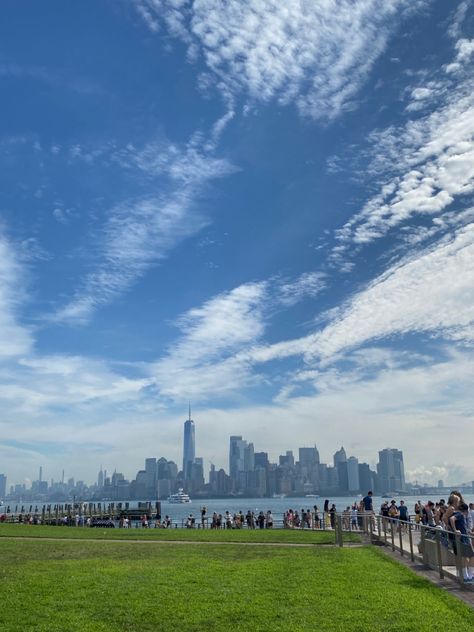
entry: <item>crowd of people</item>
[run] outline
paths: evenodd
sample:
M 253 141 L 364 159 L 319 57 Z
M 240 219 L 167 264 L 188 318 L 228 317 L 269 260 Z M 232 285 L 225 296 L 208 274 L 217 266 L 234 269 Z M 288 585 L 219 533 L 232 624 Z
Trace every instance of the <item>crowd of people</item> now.
M 466 503 L 461 492 L 454 489 L 449 496 L 447 501 L 443 498 L 436 502 L 430 500 L 425 503 L 417 501 L 413 507 L 415 529 L 425 528 L 424 537 L 428 539 L 437 537 L 438 531 L 440 543 L 452 550 L 455 555 L 460 554 L 463 560 L 462 570 L 464 582 L 469 583 L 474 583 L 474 503 Z M 399 531 L 405 530 L 412 521 L 408 508 L 402 499 L 398 506 L 395 500 L 384 501 L 380 509 L 380 515 L 389 521 L 395 522 Z M 373 512 L 371 501 L 372 493 L 370 492 L 363 500 L 365 509 Z
M 273 528 L 274 524 L 274 518 L 270 509 L 266 512 L 260 511 L 258 513 L 248 510 L 245 516 L 242 511 L 232 513 L 226 510 L 224 514 L 213 512 L 210 524 L 210 529 L 219 529 L 223 528 L 230 529 L 241 529 L 245 527 L 252 529 L 266 529 Z

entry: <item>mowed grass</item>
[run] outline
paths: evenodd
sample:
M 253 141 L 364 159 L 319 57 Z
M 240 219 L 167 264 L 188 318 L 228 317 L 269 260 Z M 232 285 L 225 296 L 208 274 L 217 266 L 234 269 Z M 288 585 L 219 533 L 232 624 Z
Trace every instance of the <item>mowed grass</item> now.
M 78 527 L 35 526 L 16 524 L 2 524 L 0 528 L 0 537 L 25 537 L 79 539 L 127 539 L 190 541 L 215 542 L 274 543 L 309 544 L 334 544 L 336 535 L 331 531 L 320 531 L 281 529 L 254 530 L 244 529 L 222 529 L 218 530 L 204 529 L 144 529 L 140 528 L 124 529 L 82 528 Z M 344 542 L 360 542 L 360 535 L 355 533 L 348 533 L 344 535 Z
M 4 539 L 1 543 L 0 593 L 2 629 L 10 631 L 23 630 L 74 632 L 173 630 L 191 631 L 212 630 L 307 630 L 316 629 L 354 631 L 414 630 L 418 632 L 438 629 L 441 622 L 449 621 L 449 629 L 470 630 L 474 625 L 474 611 L 370 547 L 348 549 L 317 547 L 263 547 L 234 544 L 210 546 L 105 541 L 101 542 Z

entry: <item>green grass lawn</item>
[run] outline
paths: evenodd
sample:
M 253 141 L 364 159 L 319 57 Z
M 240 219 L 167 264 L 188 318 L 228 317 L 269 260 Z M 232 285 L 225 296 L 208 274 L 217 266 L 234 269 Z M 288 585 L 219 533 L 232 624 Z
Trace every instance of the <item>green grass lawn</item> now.
M 110 529 L 23 525 L 19 524 L 2 524 L 0 528 L 0 537 L 47 537 L 73 539 L 130 539 L 196 541 L 213 542 L 261 542 L 272 543 L 333 544 L 335 540 L 335 534 L 331 531 L 317 531 L 284 529 L 252 530 L 244 529 L 240 530 L 226 529 L 217 530 L 201 529 Z M 349 533 L 344 535 L 344 542 L 360 542 L 360 535 Z
M 184 544 L 119 543 L 112 540 L 97 542 L 90 541 L 3 539 L 1 543 L 0 594 L 2 629 L 12 632 L 18 630 L 58 632 L 84 632 L 170 630 L 192 631 L 213 630 L 342 630 L 346 632 L 400 630 L 406 632 L 435 630 L 449 621 L 449 629 L 469 630 L 474 628 L 474 611 L 370 547 L 346 549 L 321 547 L 307 548 L 243 546 L 235 543 L 224 546 L 192 546 Z

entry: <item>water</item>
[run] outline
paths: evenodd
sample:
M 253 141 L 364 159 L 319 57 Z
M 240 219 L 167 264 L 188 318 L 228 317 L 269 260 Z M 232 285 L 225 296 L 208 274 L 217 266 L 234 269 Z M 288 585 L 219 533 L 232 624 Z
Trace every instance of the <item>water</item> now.
M 280 519 L 289 508 L 299 512 L 303 509 L 312 511 L 315 504 L 322 513 L 325 497 L 314 498 L 298 497 L 290 498 L 232 498 L 200 500 L 187 504 L 179 505 L 170 504 L 166 501 L 161 502 L 161 516 L 169 515 L 172 520 L 179 523 L 192 513 L 195 518 L 200 518 L 200 510 L 204 505 L 207 509 L 207 516 L 211 519 L 213 511 L 223 514 L 227 510 L 233 514 L 241 511 L 245 515 L 249 509 L 257 514 L 261 511 L 266 512 L 270 510 L 276 519 Z M 410 515 L 414 515 L 414 505 L 419 500 L 426 502 L 431 499 L 436 502 L 439 498 L 433 495 L 428 497 L 418 496 L 393 496 L 397 503 L 403 499 L 408 507 Z M 338 512 L 342 512 L 347 506 L 360 502 L 361 497 L 348 496 L 344 497 L 329 498 L 330 507 L 333 502 Z M 373 496 L 373 508 L 378 514 L 381 505 L 386 499 L 379 496 Z M 466 502 L 474 502 L 474 494 L 463 495 Z M 440 496 L 447 500 L 448 494 Z
M 220 499 L 200 499 L 184 504 L 173 504 L 166 501 L 161 501 L 161 516 L 169 515 L 173 522 L 179 524 L 191 514 L 198 520 L 200 519 L 200 510 L 204 505 L 207 509 L 207 518 L 211 518 L 214 511 L 224 515 L 226 510 L 233 514 L 241 511 L 245 515 L 249 509 L 257 515 L 262 510 L 265 514 L 269 509 L 277 520 L 281 520 L 284 513 L 289 509 L 300 512 L 309 508 L 311 512 L 316 504 L 321 514 L 326 497 L 310 498 L 302 497 L 280 498 L 239 498 L 233 497 Z M 414 496 L 393 496 L 397 503 L 403 498 L 411 516 L 414 514 L 414 505 L 420 499 L 424 504 L 429 500 L 438 501 L 439 497 L 448 498 L 448 494 L 441 494 L 438 498 L 435 494 L 426 497 L 422 495 Z M 334 503 L 338 512 L 342 512 L 347 506 L 351 506 L 354 502 L 359 503 L 361 499 L 360 495 L 343 497 L 328 498 L 330 505 Z M 379 496 L 373 496 L 373 508 L 378 514 L 381 505 L 386 499 Z M 31 504 L 41 514 L 43 503 L 22 503 L 27 513 Z M 463 496 L 467 503 L 474 502 L 474 494 L 467 494 Z M 138 501 L 129 501 L 129 507 L 134 508 L 138 506 Z M 17 503 L 10 503 L 10 508 L 13 513 Z M 108 507 L 109 502 L 101 502 L 103 509 Z M 155 510 L 155 502 L 151 502 L 153 517 Z M 121 501 L 115 501 L 115 507 Z M 18 503 L 18 512 L 22 504 Z M 128 501 L 122 501 L 123 506 Z

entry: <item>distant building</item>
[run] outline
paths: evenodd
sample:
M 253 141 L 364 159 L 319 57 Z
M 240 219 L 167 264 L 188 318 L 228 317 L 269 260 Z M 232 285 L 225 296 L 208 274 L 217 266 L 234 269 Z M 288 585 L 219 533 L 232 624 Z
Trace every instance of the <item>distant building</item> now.
M 379 488 L 382 493 L 389 493 L 405 490 L 405 476 L 403 458 L 403 454 L 401 450 L 387 448 L 379 452 L 379 462 L 377 466 L 377 470 L 379 479 Z
M 7 479 L 6 475 L 2 474 L 0 474 L 0 499 L 5 499 L 6 495 L 6 487 Z
M 374 476 L 375 472 L 371 471 L 368 463 L 358 463 L 359 485 L 359 489 L 365 494 L 370 490 L 374 490 L 378 487 L 375 484 Z
M 353 456 L 350 456 L 347 461 L 348 487 L 349 493 L 357 493 L 360 491 L 359 470 L 359 463 L 357 458 Z
M 305 447 L 299 448 L 299 459 L 300 465 L 312 468 L 318 466 L 320 461 L 319 453 L 315 445 L 314 447 Z
M 279 458 L 279 465 L 282 467 L 292 468 L 295 464 L 293 452 L 291 450 L 287 450 L 285 455 L 280 455 Z
M 340 493 L 347 493 L 349 490 L 348 472 L 347 459 L 345 450 L 342 446 L 333 456 L 334 467 L 337 472 L 338 482 L 337 486 Z
M 259 453 L 254 453 L 254 460 L 255 466 L 256 468 L 260 468 L 267 469 L 269 466 L 269 462 L 268 453 L 264 452 L 257 452 Z
M 156 496 L 157 467 L 157 462 L 156 458 L 146 458 L 145 461 L 146 483 L 146 495 L 147 499 L 154 499 Z
M 245 450 L 247 447 L 247 442 L 241 438 L 243 436 L 230 436 L 229 457 L 229 473 L 233 483 L 237 483 L 239 477 L 239 473 L 245 471 Z
M 189 415 L 188 420 L 185 421 L 184 426 L 183 458 L 183 477 L 185 481 L 191 480 L 192 466 L 195 460 L 195 429 L 194 422 L 191 418 L 191 410 L 189 405 Z

